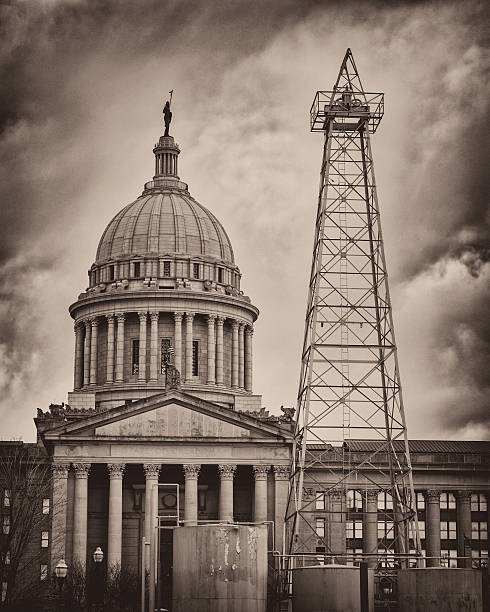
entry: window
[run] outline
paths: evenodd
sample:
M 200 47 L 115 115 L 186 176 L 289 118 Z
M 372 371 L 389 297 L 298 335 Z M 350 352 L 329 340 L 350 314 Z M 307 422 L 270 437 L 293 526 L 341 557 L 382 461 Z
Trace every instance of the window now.
M 356 490 L 347 490 L 347 508 L 350 510 L 355 510 L 362 511 L 362 497 L 360 492 Z
M 46 515 L 47 514 L 49 514 L 50 508 L 50 499 L 48 498 L 44 498 L 42 504 L 42 513 Z
M 472 549 L 471 554 L 472 552 L 472 568 L 484 567 L 488 567 L 488 550 L 478 550 Z
M 134 277 L 136 278 L 140 277 L 141 273 L 141 266 L 140 262 L 135 262 L 134 265 Z
M 161 338 L 161 374 L 164 374 L 166 370 L 166 366 L 171 360 L 171 338 Z
M 218 268 L 218 283 L 223 283 L 223 268 Z
M 2 582 L 2 590 L 1 599 L 2 603 L 5 602 L 7 593 L 8 582 Z
M 8 489 L 4 489 L 4 494 L 3 503 L 4 507 L 8 507 L 10 506 L 11 498 L 11 491 Z
M 418 510 L 423 510 L 425 507 L 425 497 L 423 492 L 421 491 L 417 491 L 416 494 L 416 506 Z
M 115 269 L 114 265 L 110 265 L 109 268 L 109 278 L 110 280 L 114 280 L 115 276 Z
M 48 565 L 46 564 L 41 564 L 40 567 L 40 580 L 43 581 L 47 579 L 48 577 Z
M 441 550 L 441 567 L 457 568 L 457 550 L 451 549 L 449 550 Z
M 477 512 L 482 511 L 487 512 L 487 499 L 485 494 L 481 493 L 472 493 L 471 496 L 471 511 Z
M 319 537 L 323 538 L 325 535 L 325 519 L 323 518 L 317 518 L 316 521 L 316 535 Z
M 166 277 L 170 277 L 170 261 L 164 261 L 163 264 L 163 276 Z
M 378 521 L 378 539 L 383 539 L 385 538 L 390 539 L 394 539 L 393 521 Z
M 193 278 L 195 279 L 199 279 L 200 277 L 200 267 L 198 263 L 194 263 L 193 266 Z
M 47 531 L 42 531 L 41 534 L 41 547 L 43 548 L 47 548 L 49 544 L 49 532 Z
M 352 539 L 362 539 L 362 521 L 346 520 L 346 537 Z
M 456 539 L 456 521 L 441 521 L 441 539 Z
M 315 509 L 318 510 L 325 510 L 325 495 L 322 491 L 318 491 L 316 492 L 315 503 Z
M 132 342 L 132 352 L 131 371 L 132 375 L 136 375 L 139 374 L 139 340 L 137 339 L 133 339 Z
M 3 557 L 4 566 L 5 565 L 10 565 L 11 560 L 10 551 L 6 551 L 6 552 Z
M 486 521 L 478 521 L 476 522 L 472 522 L 472 537 L 471 535 L 472 540 L 488 540 L 488 525 Z
M 192 375 L 194 376 L 198 376 L 199 374 L 199 341 L 193 341 L 192 344 Z
M 8 535 L 10 532 L 10 516 L 4 516 L 3 519 L 3 533 L 4 535 Z
M 363 551 L 362 548 L 347 548 L 346 551 L 348 558 L 346 564 L 349 565 L 353 566 L 354 565 L 358 565 L 362 560 Z
M 387 492 L 383 491 L 381 491 L 378 495 L 378 510 L 392 510 L 393 508 L 393 500 L 391 494 Z
M 418 521 L 419 529 L 420 539 L 425 539 L 425 521 L 419 519 Z
M 440 508 L 443 509 L 455 509 L 456 507 L 456 499 L 454 494 L 452 493 L 446 492 L 442 492 L 440 498 Z

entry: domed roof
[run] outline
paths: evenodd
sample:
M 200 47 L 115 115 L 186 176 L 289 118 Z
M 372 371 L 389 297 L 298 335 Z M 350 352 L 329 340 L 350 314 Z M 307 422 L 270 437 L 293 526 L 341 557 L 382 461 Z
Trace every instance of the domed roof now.
M 223 227 L 213 214 L 200 204 L 185 191 L 172 189 L 159 192 L 145 191 L 146 195 L 141 196 L 121 210 L 110 222 L 104 232 L 98 246 L 95 264 L 122 256 L 133 255 L 145 256 L 149 254 L 180 253 L 193 256 L 206 256 L 216 258 L 225 262 L 234 263 L 234 256 L 230 241 Z
M 175 253 L 193 256 L 203 256 L 216 259 L 234 265 L 234 256 L 230 241 L 223 227 L 213 214 L 191 197 L 187 189 L 187 184 L 180 181 L 177 172 L 177 159 L 180 152 L 179 147 L 172 136 L 161 136 L 153 151 L 155 156 L 155 175 L 152 181 L 146 183 L 143 195 L 120 211 L 111 221 L 102 235 L 96 254 L 96 265 L 112 259 L 134 255 L 139 256 L 167 254 Z

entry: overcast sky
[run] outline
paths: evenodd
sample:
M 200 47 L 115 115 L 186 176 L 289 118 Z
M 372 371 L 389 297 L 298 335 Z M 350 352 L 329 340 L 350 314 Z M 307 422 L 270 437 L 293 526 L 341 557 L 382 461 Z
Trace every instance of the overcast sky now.
M 409 437 L 485 439 L 489 432 L 490 277 L 489 218 L 489 84 L 488 15 L 484 2 L 419 2 L 183 1 L 17 1 L 0 5 L 0 196 L 1 218 L 0 275 L 0 438 L 34 439 L 34 410 L 65 400 L 73 384 L 73 327 L 67 309 L 87 284 L 87 273 L 103 230 L 115 213 L 138 196 L 153 172 L 152 146 L 162 131 L 161 109 L 168 91 L 174 88 L 172 132 L 182 149 L 178 171 L 195 198 L 220 218 L 232 241 L 244 291 L 261 310 L 254 334 L 254 391 L 263 395 L 263 405 L 275 413 L 281 404 L 295 406 L 321 156 L 322 136 L 309 133 L 308 110 L 317 89 L 331 89 L 347 47 L 351 47 L 366 90 L 386 92 L 386 116 L 372 141 Z

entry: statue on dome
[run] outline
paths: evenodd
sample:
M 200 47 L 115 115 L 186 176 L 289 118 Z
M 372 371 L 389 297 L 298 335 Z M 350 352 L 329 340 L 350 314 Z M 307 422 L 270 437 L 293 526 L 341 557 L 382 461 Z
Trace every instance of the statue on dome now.
M 169 128 L 172 118 L 172 113 L 170 109 L 170 104 L 171 103 L 167 100 L 163 110 L 165 129 L 164 136 L 167 137 L 169 136 Z M 170 102 L 171 101 L 172 94 L 173 90 L 172 90 L 170 98 Z

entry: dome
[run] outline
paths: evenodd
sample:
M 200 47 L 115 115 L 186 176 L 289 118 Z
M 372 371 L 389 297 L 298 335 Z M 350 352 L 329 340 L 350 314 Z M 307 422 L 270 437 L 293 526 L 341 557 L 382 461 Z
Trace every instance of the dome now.
M 213 214 L 191 197 L 187 190 L 164 186 L 147 188 L 144 194 L 121 210 L 109 223 L 102 236 L 96 254 L 96 265 L 108 260 L 135 255 L 142 256 L 160 254 L 172 254 L 176 253 L 214 258 L 230 264 L 234 264 L 234 256 L 230 241 L 223 227 Z

